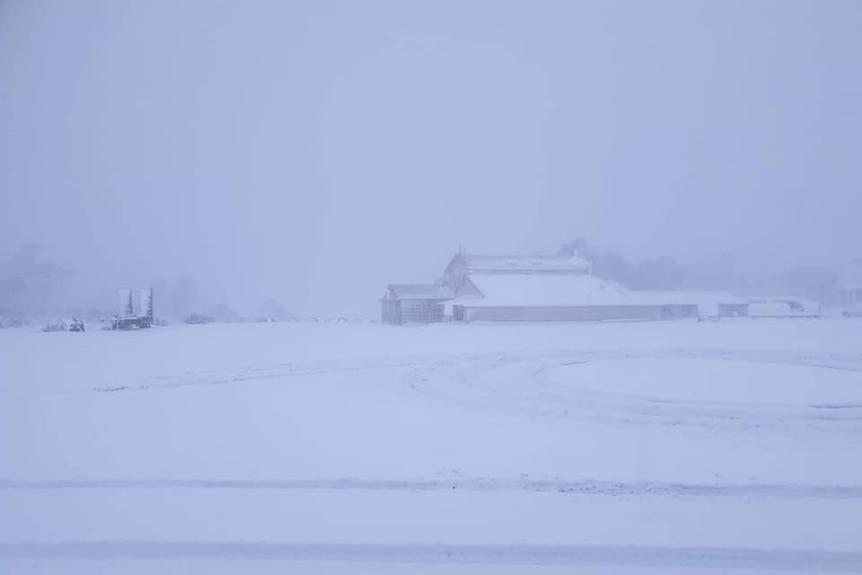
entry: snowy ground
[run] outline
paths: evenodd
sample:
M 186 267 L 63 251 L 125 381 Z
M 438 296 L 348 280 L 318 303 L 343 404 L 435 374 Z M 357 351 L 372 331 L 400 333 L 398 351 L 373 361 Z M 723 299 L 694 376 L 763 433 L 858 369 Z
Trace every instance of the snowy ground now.
M 276 324 L 181 326 L 134 332 L 40 333 L 17 330 L 0 331 L 0 573 L 284 573 L 527 573 L 862 572 L 862 321 L 837 319 L 545 325 L 447 325 L 407 328 L 354 324 Z

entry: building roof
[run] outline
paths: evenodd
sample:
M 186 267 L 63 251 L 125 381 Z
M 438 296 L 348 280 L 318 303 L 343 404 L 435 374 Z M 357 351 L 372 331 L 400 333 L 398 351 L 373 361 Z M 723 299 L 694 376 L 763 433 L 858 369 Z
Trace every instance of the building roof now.
M 696 305 L 747 304 L 746 300 L 723 291 L 632 291 L 615 282 L 601 279 L 591 275 L 543 274 L 470 274 L 469 279 L 484 297 L 479 299 L 463 301 L 462 305 L 469 307 L 510 307 L 515 306 L 538 307 L 614 306 L 629 305 Z
M 547 272 L 556 272 L 585 273 L 590 270 L 590 263 L 582 258 L 567 256 L 554 256 L 540 255 L 534 256 L 512 255 L 483 255 L 463 254 L 455 257 L 462 257 L 469 273 L 530 272 L 536 273 Z
M 454 297 L 454 293 L 450 288 L 433 284 L 390 284 L 387 288 L 387 296 L 391 299 L 439 300 L 440 301 L 450 299 Z
M 676 304 L 681 305 L 739 305 L 748 304 L 749 300 L 735 295 L 726 291 L 678 290 L 646 290 L 644 291 L 631 291 L 632 296 L 636 303 L 664 305 Z
M 560 274 L 480 274 L 468 276 L 470 280 L 485 298 L 464 303 L 470 307 L 548 306 L 559 307 L 601 305 L 621 305 L 630 303 L 630 292 L 620 285 L 585 274 L 572 275 Z

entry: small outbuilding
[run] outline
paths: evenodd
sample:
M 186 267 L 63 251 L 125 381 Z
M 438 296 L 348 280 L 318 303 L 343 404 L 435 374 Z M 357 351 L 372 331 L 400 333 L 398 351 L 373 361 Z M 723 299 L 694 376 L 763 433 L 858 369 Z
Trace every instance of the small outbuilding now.
M 387 288 L 384 296 L 381 301 L 382 309 L 382 323 L 393 325 L 402 325 L 406 323 L 436 323 L 444 320 L 444 302 L 453 298 L 455 294 L 446 287 L 434 284 L 390 284 Z

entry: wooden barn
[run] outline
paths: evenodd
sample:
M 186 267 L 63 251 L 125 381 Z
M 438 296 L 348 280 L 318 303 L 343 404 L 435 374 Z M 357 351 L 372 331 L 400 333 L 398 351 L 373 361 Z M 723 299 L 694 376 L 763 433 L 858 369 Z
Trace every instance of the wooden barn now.
M 465 279 L 462 295 L 451 303 L 453 318 L 460 321 L 585 321 L 677 319 L 698 317 L 699 306 L 689 301 L 664 300 L 633 292 L 616 283 L 585 274 L 532 274 L 471 275 Z
M 384 296 L 381 301 L 382 309 L 382 323 L 393 325 L 402 325 L 406 323 L 436 323 L 444 320 L 444 302 L 455 297 L 452 291 L 445 287 L 434 284 L 390 284 L 387 288 Z
M 449 320 L 460 321 L 593 321 L 616 320 L 655 320 L 746 315 L 748 302 L 725 292 L 655 292 L 630 290 L 618 283 L 592 275 L 590 262 L 575 256 L 517 256 L 471 255 L 459 253 L 451 260 L 438 283 L 425 285 L 403 284 L 390 285 L 382 302 L 384 323 L 401 324 L 410 322 L 429 323 Z

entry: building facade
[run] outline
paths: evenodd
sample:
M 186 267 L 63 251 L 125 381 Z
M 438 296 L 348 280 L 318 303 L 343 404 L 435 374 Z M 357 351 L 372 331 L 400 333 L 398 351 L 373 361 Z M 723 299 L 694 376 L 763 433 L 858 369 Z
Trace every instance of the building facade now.
M 724 292 L 651 292 L 630 290 L 616 282 L 594 276 L 589 262 L 576 256 L 516 256 L 472 255 L 460 253 L 453 257 L 439 281 L 429 285 L 401 284 L 390 285 L 382 301 L 382 316 L 384 323 L 394 324 L 448 321 L 497 321 L 514 322 L 645 320 L 660 320 L 747 315 L 747 301 Z
M 399 325 L 410 323 L 436 323 L 444 320 L 444 302 L 452 299 L 454 294 L 450 290 L 435 284 L 390 284 L 387 288 L 384 296 L 381 301 L 382 313 L 381 319 L 384 324 Z

